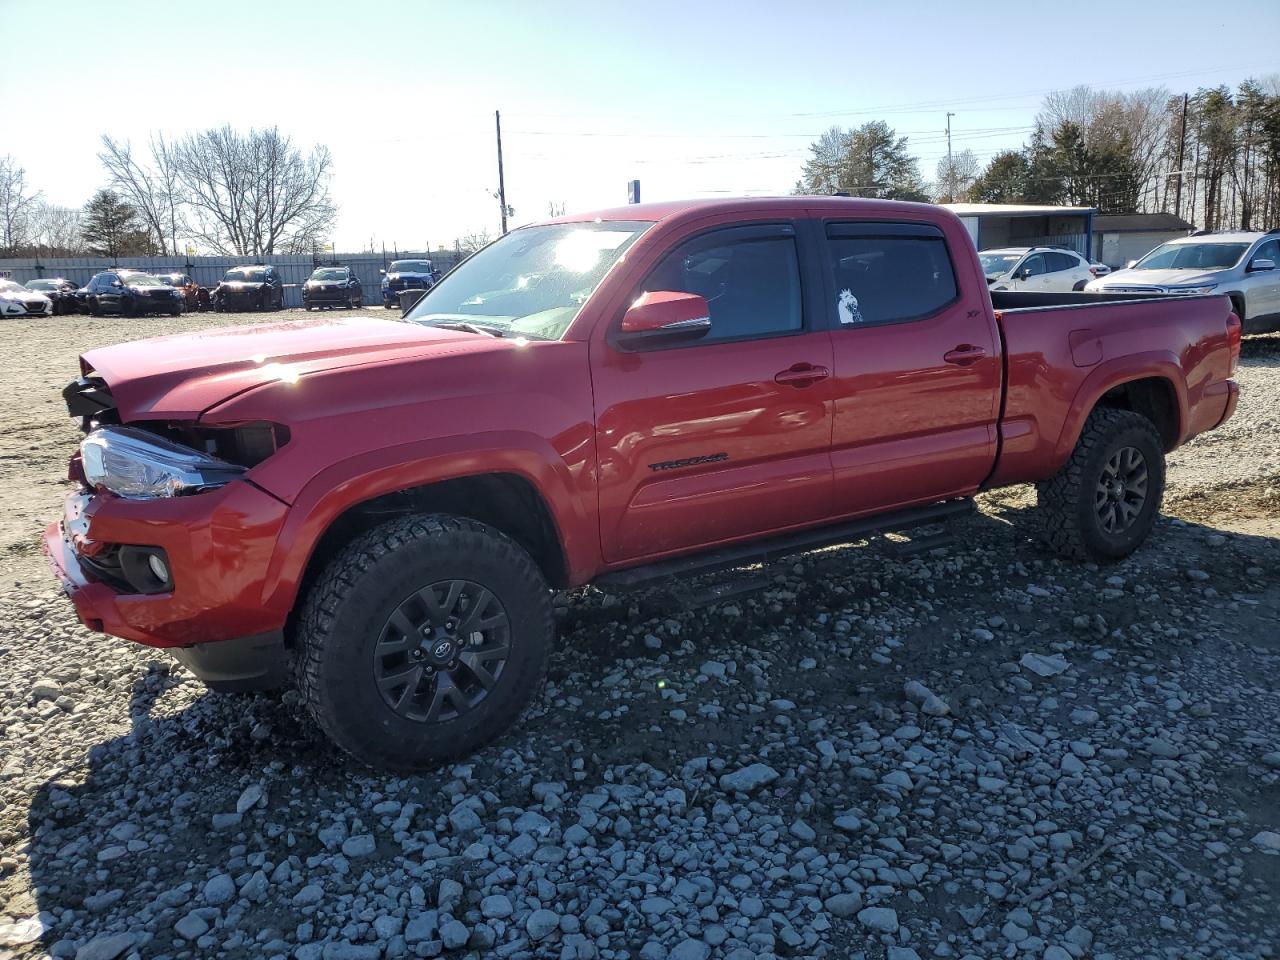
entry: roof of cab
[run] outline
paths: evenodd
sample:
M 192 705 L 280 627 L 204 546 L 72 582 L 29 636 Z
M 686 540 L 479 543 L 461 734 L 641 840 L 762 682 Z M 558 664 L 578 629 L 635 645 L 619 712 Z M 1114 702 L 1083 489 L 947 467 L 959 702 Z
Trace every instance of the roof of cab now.
M 794 217 L 807 209 L 829 215 L 869 216 L 873 217 L 902 216 L 924 213 L 932 220 L 953 215 L 943 207 L 926 203 L 812 195 L 778 197 L 749 197 L 714 199 L 691 199 L 635 204 L 594 211 L 585 211 L 548 220 L 541 223 L 574 223 L 615 220 L 656 222 L 692 215 L 764 211 Z

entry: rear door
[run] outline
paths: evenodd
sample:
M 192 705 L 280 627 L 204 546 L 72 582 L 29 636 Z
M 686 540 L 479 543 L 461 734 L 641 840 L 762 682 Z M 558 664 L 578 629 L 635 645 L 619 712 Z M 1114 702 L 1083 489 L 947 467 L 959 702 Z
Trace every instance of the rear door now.
M 714 544 L 823 520 L 831 512 L 831 338 L 817 311 L 816 249 L 803 258 L 809 270 L 802 272 L 801 242 L 794 221 L 706 228 L 682 239 L 660 257 L 627 299 L 658 290 L 698 293 L 708 300 L 713 328 L 702 340 L 635 352 L 618 347 L 610 337 L 593 347 L 602 552 L 611 564 Z
M 1002 376 L 1000 350 L 989 309 L 978 308 L 976 290 L 963 297 L 947 238 L 938 227 L 927 223 L 828 220 L 822 227 L 827 283 L 827 315 L 832 326 L 834 366 L 834 411 L 832 453 L 835 509 L 839 515 L 854 515 L 974 493 L 993 467 L 996 450 L 996 428 Z M 965 270 L 964 283 L 975 282 Z

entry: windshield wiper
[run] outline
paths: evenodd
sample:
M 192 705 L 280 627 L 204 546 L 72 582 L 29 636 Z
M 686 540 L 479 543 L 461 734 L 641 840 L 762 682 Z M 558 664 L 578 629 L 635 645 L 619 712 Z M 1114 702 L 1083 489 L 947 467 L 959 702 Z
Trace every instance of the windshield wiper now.
M 463 321 L 449 321 L 445 322 L 438 322 L 430 324 L 431 326 L 448 329 L 462 330 L 468 332 L 488 335 L 499 338 L 503 338 L 504 334 L 501 330 L 491 327 L 485 327 L 467 322 Z

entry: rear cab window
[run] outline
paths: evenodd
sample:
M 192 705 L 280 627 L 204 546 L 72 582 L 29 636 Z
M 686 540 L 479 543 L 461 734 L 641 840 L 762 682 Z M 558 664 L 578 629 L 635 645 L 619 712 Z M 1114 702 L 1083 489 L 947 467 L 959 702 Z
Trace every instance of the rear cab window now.
M 832 278 L 835 297 L 832 326 L 844 328 L 909 322 L 926 318 L 957 300 L 958 290 L 954 270 L 942 231 L 929 224 L 881 222 L 829 222 L 826 226 L 827 266 Z

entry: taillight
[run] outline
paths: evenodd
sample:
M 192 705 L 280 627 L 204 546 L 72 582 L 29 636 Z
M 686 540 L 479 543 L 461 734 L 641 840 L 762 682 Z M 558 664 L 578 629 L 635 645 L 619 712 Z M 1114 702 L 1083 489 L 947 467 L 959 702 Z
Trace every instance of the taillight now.
M 1233 312 L 1229 314 L 1227 325 L 1227 334 L 1229 350 L 1229 360 L 1228 377 L 1235 375 L 1241 353 L 1242 329 L 1242 323 L 1240 318 Z
M 1096 278 L 1100 275 L 1097 267 L 1090 266 L 1088 269 L 1091 274 Z

